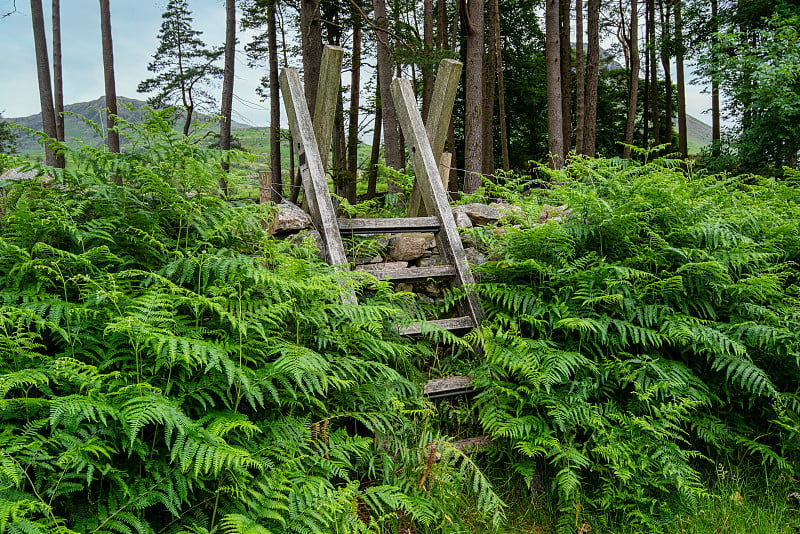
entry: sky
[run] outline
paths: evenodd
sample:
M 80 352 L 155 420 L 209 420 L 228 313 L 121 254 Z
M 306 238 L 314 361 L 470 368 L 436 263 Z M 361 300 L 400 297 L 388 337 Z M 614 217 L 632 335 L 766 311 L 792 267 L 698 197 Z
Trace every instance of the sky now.
M 167 0 L 117 0 L 111 2 L 111 10 L 117 95 L 145 100 L 147 96 L 136 92 L 139 82 L 151 76 L 146 69 L 158 44 L 157 37 Z M 65 104 L 95 100 L 104 93 L 98 0 L 67 0 L 62 3 L 62 44 Z M 40 112 L 29 2 L 25 0 L 16 0 L 16 13 L 0 20 L 0 114 L 6 118 L 32 115 Z M 256 91 L 260 78 L 267 73 L 266 64 L 254 69 L 248 67 L 243 47 L 250 37 L 240 32 L 237 54 L 233 119 L 246 124 L 264 126 L 268 121 L 268 103 L 261 101 Z M 224 38 L 224 0 L 195 0 L 190 2 L 195 28 L 203 32 L 202 39 L 210 46 L 222 45 Z M 687 89 L 687 112 L 710 124 L 710 95 L 702 93 L 703 87 L 689 85 Z M 0 13 L 10 11 L 15 0 L 0 0 Z M 50 2 L 44 1 L 48 38 L 50 34 Z

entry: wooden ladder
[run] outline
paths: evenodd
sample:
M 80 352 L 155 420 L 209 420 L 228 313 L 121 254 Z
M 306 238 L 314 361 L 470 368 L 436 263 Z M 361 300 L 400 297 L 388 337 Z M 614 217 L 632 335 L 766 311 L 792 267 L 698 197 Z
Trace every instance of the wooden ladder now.
M 391 83 L 391 91 L 397 114 L 414 166 L 416 178 L 407 217 L 355 219 L 337 218 L 325 176 L 326 161 L 339 90 L 342 48 L 327 46 L 323 54 L 314 118 L 310 116 L 297 70 L 288 68 L 282 70 L 280 80 L 289 124 L 299 161 L 299 168 L 312 220 L 323 240 L 325 261 L 341 268 L 349 268 L 342 237 L 422 232 L 433 232 L 438 248 L 445 261 L 444 265 L 387 270 L 376 267 L 361 267 L 381 279 L 397 282 L 433 279 L 447 279 L 452 288 L 474 283 L 442 179 L 449 169 L 440 170 L 438 161 L 449 161 L 449 154 L 442 154 L 462 66 L 459 62 L 445 58 L 440 64 L 426 125 L 424 126 L 409 80 L 398 78 Z M 419 322 L 400 328 L 401 335 L 417 335 L 433 325 L 452 331 L 464 332 L 476 327 L 483 314 L 477 295 L 471 293 L 457 304 L 458 317 Z M 426 393 L 436 397 L 462 394 L 469 389 L 467 377 L 450 377 L 432 381 L 426 387 Z M 355 295 L 343 290 L 343 301 L 355 303 Z

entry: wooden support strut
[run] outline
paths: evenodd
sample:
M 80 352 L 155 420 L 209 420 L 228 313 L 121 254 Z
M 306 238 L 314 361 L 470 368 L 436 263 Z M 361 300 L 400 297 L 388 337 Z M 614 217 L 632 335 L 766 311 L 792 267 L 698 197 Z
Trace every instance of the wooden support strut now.
M 475 282 L 470 270 L 445 190 L 441 183 L 438 166 L 426 131 L 423 125 L 410 82 L 406 79 L 398 78 L 391 83 L 391 90 L 397 114 L 409 151 L 413 158 L 416 179 L 426 211 L 439 219 L 440 229 L 436 237 L 440 252 L 444 255 L 448 263 L 455 268 L 457 285 L 470 285 Z M 461 304 L 462 310 L 476 322 L 483 314 L 476 295 L 469 295 Z
M 439 65 L 427 117 L 425 121 L 425 127 L 435 161 L 447 165 L 449 174 L 450 160 L 444 161 L 442 155 L 451 119 L 453 107 L 462 69 L 462 63 L 451 59 L 443 59 Z M 409 202 L 408 213 L 411 217 L 427 215 L 424 204 L 421 200 L 421 192 L 415 182 Z

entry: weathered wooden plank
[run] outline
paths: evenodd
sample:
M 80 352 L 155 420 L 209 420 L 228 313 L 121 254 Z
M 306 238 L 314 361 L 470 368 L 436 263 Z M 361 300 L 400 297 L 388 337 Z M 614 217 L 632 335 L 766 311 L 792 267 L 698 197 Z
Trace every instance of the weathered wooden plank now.
M 314 130 L 320 154 L 323 169 L 326 169 L 331 143 L 331 139 L 335 118 L 341 80 L 341 67 L 344 50 L 340 47 L 326 45 L 323 50 L 320 69 L 320 74 L 313 120 Z
M 446 165 L 449 171 L 450 161 L 444 162 L 441 158 L 444 148 L 462 68 L 462 63 L 451 59 L 443 59 L 439 65 L 427 117 L 425 123 L 426 130 L 434 157 L 438 162 Z M 419 187 L 415 182 L 409 202 L 408 214 L 412 216 L 425 215 L 425 206 L 421 201 Z
M 429 380 L 424 387 L 424 395 L 430 398 L 438 398 L 450 396 L 460 395 L 474 391 L 474 388 L 471 387 L 472 376 L 452 376 L 443 378 Z
M 346 265 L 347 261 L 330 196 L 310 115 L 304 96 L 297 69 L 284 68 L 281 73 L 280 82 L 289 124 L 298 158 L 299 168 L 309 205 L 309 212 L 316 228 L 321 234 L 325 247 L 326 260 L 332 265 Z
M 396 112 L 410 153 L 413 157 L 416 179 L 427 212 L 431 215 L 439 218 L 441 227 L 436 237 L 440 252 L 444 255 L 448 263 L 456 268 L 458 285 L 466 285 L 475 283 L 471 273 L 445 190 L 442 186 L 438 169 L 427 134 L 423 126 L 422 121 L 410 83 L 407 79 L 397 78 L 392 82 L 391 89 L 396 108 Z M 462 307 L 465 313 L 473 318 L 476 323 L 483 314 L 477 296 L 473 295 L 463 300 Z
M 493 440 L 488 436 L 484 435 L 470 438 L 466 438 L 461 440 L 453 441 L 452 445 L 456 448 L 464 452 L 467 452 L 490 447 L 493 443 Z
M 449 184 L 450 168 L 451 167 L 453 154 L 449 152 L 443 152 L 440 159 L 439 164 L 439 172 L 443 187 L 446 192 Z
M 416 335 L 422 332 L 426 323 L 433 324 L 450 331 L 464 330 L 474 328 L 476 325 L 474 320 L 468 316 L 462 316 L 453 318 L 433 320 L 422 322 L 416 322 L 401 328 L 400 329 L 400 335 Z
M 402 269 L 387 269 L 381 267 L 382 263 L 372 265 L 360 265 L 356 269 L 368 272 L 380 280 L 408 281 L 409 280 L 425 280 L 429 278 L 437 278 L 455 276 L 455 268 L 449 265 L 444 265 L 420 267 L 410 267 Z
M 351 219 L 343 218 L 337 219 L 341 233 L 357 235 L 370 235 L 390 233 L 419 232 L 437 232 L 440 227 L 438 218 L 434 217 L 408 217 L 404 218 L 371 218 Z
M 264 204 L 272 201 L 272 186 L 271 171 L 259 171 L 259 203 Z

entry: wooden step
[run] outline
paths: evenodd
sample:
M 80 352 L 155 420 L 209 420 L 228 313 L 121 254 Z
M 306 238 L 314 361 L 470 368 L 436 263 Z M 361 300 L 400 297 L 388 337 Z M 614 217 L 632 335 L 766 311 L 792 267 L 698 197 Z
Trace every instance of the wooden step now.
M 411 280 L 425 280 L 431 278 L 451 277 L 456 274 L 456 270 L 453 266 L 445 265 L 421 267 L 395 268 L 386 268 L 382 266 L 386 264 L 375 264 L 373 265 L 363 265 L 356 267 L 356 270 L 364 271 L 368 272 L 380 280 L 406 281 Z
M 400 335 L 416 335 L 421 333 L 424 324 L 427 323 L 433 324 L 450 331 L 454 331 L 470 329 L 476 326 L 475 322 L 470 316 L 463 316 L 454 318 L 433 320 L 422 322 L 417 322 L 400 328 Z
M 341 233 L 347 235 L 375 235 L 391 233 L 432 232 L 438 232 L 440 229 L 440 223 L 438 217 L 404 217 L 402 218 L 361 218 L 357 219 L 341 218 L 337 220 L 339 227 Z
M 429 380 L 424 387 L 424 395 L 431 399 L 447 397 L 467 394 L 475 391 L 471 384 L 472 376 L 451 376 L 443 378 Z

